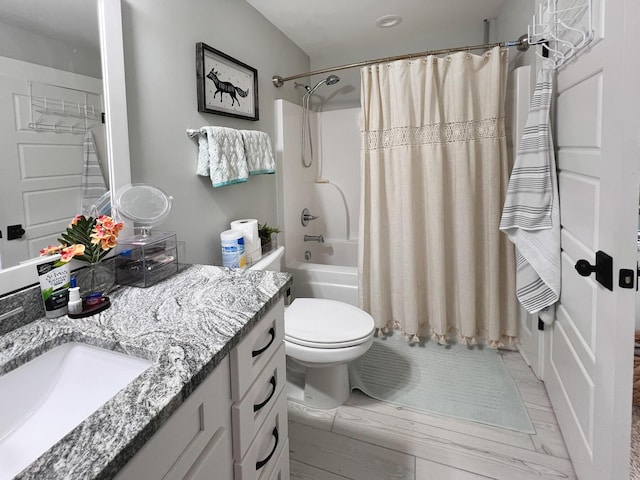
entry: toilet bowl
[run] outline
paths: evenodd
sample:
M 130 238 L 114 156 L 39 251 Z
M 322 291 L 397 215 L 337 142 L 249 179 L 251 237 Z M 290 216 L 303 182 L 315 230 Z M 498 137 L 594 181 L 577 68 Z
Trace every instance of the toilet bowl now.
M 325 409 L 337 407 L 346 401 L 350 394 L 350 388 L 348 374 L 348 363 L 363 355 L 371 346 L 375 329 L 373 318 L 361 309 L 345 303 L 332 300 L 311 298 L 296 298 L 285 310 L 285 349 L 287 357 L 287 394 L 289 398 L 311 407 Z M 250 268 L 259 270 L 280 270 L 284 247 L 279 247 Z

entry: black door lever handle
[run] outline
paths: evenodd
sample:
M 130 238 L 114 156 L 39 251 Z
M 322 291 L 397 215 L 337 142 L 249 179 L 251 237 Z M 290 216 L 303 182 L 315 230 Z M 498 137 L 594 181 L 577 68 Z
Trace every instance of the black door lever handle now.
M 597 265 L 591 265 L 586 259 L 581 259 L 576 262 L 575 268 L 580 275 L 586 277 L 590 276 L 592 272 L 597 272 Z
M 576 271 L 582 276 L 587 277 L 595 272 L 597 281 L 606 288 L 611 291 L 613 290 L 613 261 L 612 257 L 602 251 L 597 251 L 595 265 L 590 264 L 588 260 L 582 259 L 578 260 L 575 265 Z

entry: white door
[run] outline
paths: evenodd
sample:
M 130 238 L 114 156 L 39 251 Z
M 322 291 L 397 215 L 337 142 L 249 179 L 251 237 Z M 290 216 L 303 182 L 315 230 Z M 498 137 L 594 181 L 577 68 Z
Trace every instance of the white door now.
M 544 381 L 577 474 L 581 480 L 628 479 L 635 288 L 625 290 L 619 286 L 619 269 L 631 269 L 635 285 L 636 232 L 638 209 L 638 173 L 640 161 L 640 97 L 637 82 L 640 77 L 634 30 L 640 19 L 640 3 L 636 0 L 594 0 L 595 39 L 588 50 L 558 70 L 555 126 L 558 157 L 562 234 L 562 292 L 556 320 L 548 332 L 548 351 L 545 355 Z M 573 267 L 579 259 L 587 259 L 592 265 L 599 249 L 613 256 L 613 286 L 611 292 L 595 281 L 595 276 L 581 277 Z
M 101 111 L 101 80 L 0 57 L 0 228 L 3 232 L 0 244 L 3 268 L 11 267 L 28 258 L 36 257 L 43 246 L 57 244 L 57 239 L 73 217 L 80 212 L 82 193 L 82 180 L 84 156 L 83 141 L 85 127 L 92 125 L 99 144 L 103 141 L 102 124 L 95 120 L 85 123 L 76 113 L 77 104 L 93 103 L 98 117 Z M 21 239 L 8 240 L 9 225 L 21 225 L 26 232 Z M 41 132 L 34 130 L 28 125 L 42 118 Z M 60 111 L 63 100 L 65 111 L 55 115 L 46 114 L 51 110 Z M 37 106 L 32 106 L 29 83 L 31 81 L 31 93 Z M 75 133 L 66 133 L 74 126 Z
M 542 340 L 542 333 L 539 329 L 539 322 L 537 314 L 530 314 L 520 305 L 519 310 L 520 327 L 518 339 L 519 340 L 518 349 L 523 358 L 535 374 L 538 379 L 543 379 L 544 355 L 544 348 L 545 344 Z

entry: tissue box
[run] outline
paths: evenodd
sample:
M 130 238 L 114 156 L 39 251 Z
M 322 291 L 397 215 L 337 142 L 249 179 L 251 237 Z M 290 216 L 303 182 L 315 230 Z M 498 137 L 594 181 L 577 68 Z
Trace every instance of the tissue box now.
M 178 245 L 176 234 L 171 232 L 152 231 L 146 235 L 137 235 L 131 238 L 120 240 L 117 249 L 118 254 L 115 258 L 116 280 L 117 284 L 141 287 L 149 287 L 170 276 L 178 271 Z

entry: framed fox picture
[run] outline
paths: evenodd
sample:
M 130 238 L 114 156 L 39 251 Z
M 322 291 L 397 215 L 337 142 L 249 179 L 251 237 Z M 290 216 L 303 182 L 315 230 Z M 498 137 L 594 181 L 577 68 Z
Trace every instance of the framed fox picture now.
M 257 70 L 199 41 L 196 45 L 196 66 L 198 111 L 203 112 L 229 116 L 257 121 L 259 117 L 258 94 L 258 75 Z

